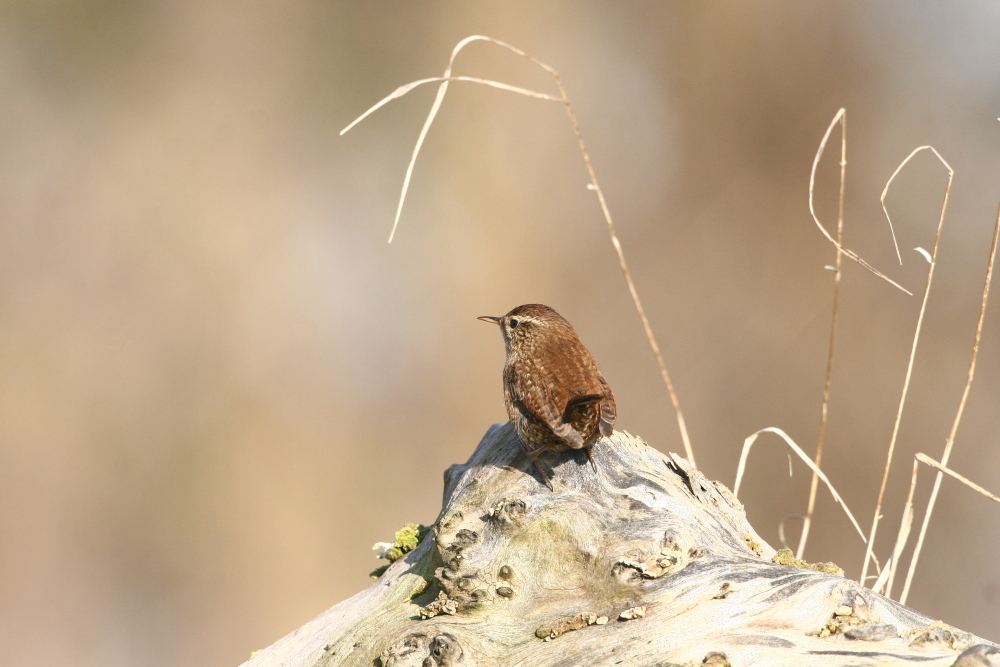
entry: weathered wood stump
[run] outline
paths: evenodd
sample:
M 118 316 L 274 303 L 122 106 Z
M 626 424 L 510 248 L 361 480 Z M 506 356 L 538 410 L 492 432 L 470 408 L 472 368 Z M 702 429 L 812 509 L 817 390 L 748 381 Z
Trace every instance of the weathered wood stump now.
M 989 664 L 1000 655 L 991 643 L 943 624 L 836 575 L 772 562 L 775 553 L 748 524 L 742 506 L 724 485 L 710 481 L 678 455 L 666 456 L 623 431 L 599 441 L 593 449 L 596 473 L 582 452 L 550 453 L 543 462 L 554 467 L 552 492 L 541 483 L 508 424 L 491 427 L 468 462 L 446 471 L 443 508 L 435 524 L 416 549 L 394 563 L 372 587 L 335 606 L 249 660 L 245 667 L 402 666 L 611 665 L 646 667 L 676 665 L 921 665 L 966 667 Z

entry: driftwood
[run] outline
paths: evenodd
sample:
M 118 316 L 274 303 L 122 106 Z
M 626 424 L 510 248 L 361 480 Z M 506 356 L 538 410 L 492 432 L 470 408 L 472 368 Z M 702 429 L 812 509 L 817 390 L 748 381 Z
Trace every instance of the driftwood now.
M 990 642 L 945 625 L 835 574 L 772 562 L 776 554 L 748 525 L 742 506 L 723 484 L 709 481 L 680 456 L 666 456 L 625 432 L 618 432 L 593 446 L 596 472 L 582 452 L 548 453 L 542 462 L 554 467 L 553 492 L 544 486 L 522 452 L 510 425 L 492 426 L 466 465 L 454 465 L 446 472 L 443 508 L 434 526 L 415 549 L 395 562 L 370 588 L 337 605 L 253 657 L 244 667 L 402 666 L 615 665 L 648 667 L 678 665 L 916 665 L 969 667 L 994 664 L 1000 653 Z

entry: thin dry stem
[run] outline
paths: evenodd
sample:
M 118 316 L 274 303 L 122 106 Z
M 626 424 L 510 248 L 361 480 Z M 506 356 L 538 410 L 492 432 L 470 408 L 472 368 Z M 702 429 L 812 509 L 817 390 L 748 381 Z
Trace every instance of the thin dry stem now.
M 340 131 L 341 137 L 355 126 L 374 112 L 392 100 L 400 98 L 414 89 L 425 84 L 437 82 L 452 82 L 452 81 L 477 83 L 538 99 L 563 103 L 562 99 L 554 96 L 493 80 L 464 76 L 445 76 L 441 77 L 433 77 L 414 81 L 399 87 L 395 91 L 378 102 Z
M 913 294 L 873 267 L 854 252 L 844 247 L 835 239 L 831 235 L 819 220 L 815 211 L 814 202 L 815 175 L 818 164 L 825 150 L 826 144 L 834 128 L 846 112 L 843 108 L 838 111 L 823 137 L 814 160 L 809 187 L 809 206 L 814 222 L 826 238 L 841 252 L 868 270 L 909 295 Z
M 942 228 L 954 173 L 952 169 L 939 153 L 932 146 L 921 146 L 913 151 L 900 165 L 890 178 L 883 193 L 883 199 L 891 183 L 904 166 L 920 151 L 931 150 L 948 171 L 948 179 L 944 195 L 922 301 L 916 326 L 900 400 L 887 455 L 887 459 L 877 500 L 871 531 L 869 535 L 860 583 L 865 581 L 880 518 L 884 494 L 907 395 L 920 334 L 932 283 Z
M 745 439 L 741 454 L 733 490 L 734 496 L 738 497 L 738 493 L 746 467 L 746 462 L 751 448 L 760 434 L 767 432 L 774 433 L 782 438 L 785 442 L 819 477 L 826 485 L 836 502 L 840 504 L 863 540 L 865 539 L 864 534 L 848 507 L 827 477 L 792 439 L 781 429 L 774 427 L 769 427 L 760 430 Z
M 909 536 L 912 526 L 914 516 L 913 507 L 913 498 L 918 476 L 918 461 L 914 460 L 913 469 L 911 475 L 911 483 L 907 499 L 905 504 L 895 545 L 891 555 L 875 584 L 871 589 L 875 592 L 880 592 L 888 597 L 892 596 L 891 591 L 901 555 Z
M 979 493 L 1000 504 L 1000 497 L 990 492 L 984 488 L 972 482 L 960 474 L 928 456 L 922 453 L 918 453 L 914 456 L 919 461 L 937 469 L 941 473 L 947 474 L 958 480 Z
M 821 417 L 816 452 L 814 461 L 818 469 L 821 463 L 828 414 L 839 306 L 839 296 L 842 273 L 842 253 L 840 249 L 843 241 L 844 204 L 846 165 L 846 109 L 841 109 L 835 117 L 834 124 L 839 117 L 842 130 L 838 216 L 836 245 L 837 245 L 833 294 L 832 315 L 826 373 L 821 410 Z M 818 475 L 814 472 L 811 479 L 809 499 L 798 546 L 796 552 L 796 559 L 802 559 L 810 530 L 818 489 Z M 818 160 L 814 160 L 811 180 L 814 180 Z
M 1000 230 L 1000 207 L 998 211 L 984 285 L 980 310 L 973 346 L 967 380 L 949 436 L 941 460 L 941 465 L 946 466 L 952 452 L 954 441 L 973 379 L 992 275 Z M 935 481 L 908 570 L 900 600 L 904 605 L 909 592 L 916 565 L 920 555 L 930 518 L 936 502 L 943 475 L 939 472 Z
M 951 168 L 943 158 L 932 146 L 922 146 L 913 150 L 909 156 L 899 165 L 888 180 L 880 196 L 880 202 L 887 220 L 893 239 L 894 245 L 899 263 L 902 264 L 901 256 L 891 220 L 885 201 L 890 185 L 909 160 L 920 151 L 929 149 L 933 151 L 938 158 L 946 167 L 951 172 Z M 923 252 L 926 257 L 926 251 Z M 928 257 L 929 262 L 932 260 Z
M 785 524 L 788 519 L 795 519 L 804 520 L 806 515 L 796 514 L 787 515 L 780 520 L 778 527 L 778 532 L 779 540 L 783 548 L 789 548 L 785 533 Z M 800 558 L 797 555 L 796 558 Z
M 463 81 L 482 84 L 538 99 L 561 102 L 565 105 L 585 164 L 591 179 L 590 188 L 596 192 L 624 278 L 665 384 L 676 414 L 678 425 L 688 460 L 694 465 L 695 460 L 682 411 L 659 347 L 633 281 L 608 207 L 585 146 L 579 126 L 564 87 L 556 70 L 519 49 L 502 41 L 480 35 L 474 35 L 461 40 L 455 47 L 443 76 L 419 80 L 402 86 L 372 107 L 340 132 L 344 134 L 359 122 L 385 104 L 406 94 L 415 88 L 426 83 L 441 82 L 437 94 L 416 142 L 405 176 L 395 218 L 389 240 L 391 244 L 396 231 L 416 160 L 428 131 L 441 106 L 449 83 L 453 81 Z M 457 54 L 472 41 L 485 41 L 505 48 L 516 54 L 529 60 L 553 76 L 560 92 L 560 97 L 553 96 L 491 80 L 468 77 L 454 77 L 451 73 Z
M 583 140 L 575 115 L 569 102 L 559 75 L 553 69 L 553 75 L 566 103 L 566 108 L 569 116 L 595 192 L 598 197 L 618 260 L 636 309 L 639 315 L 653 353 L 658 365 L 676 414 L 678 424 L 687 457 L 692 466 L 696 466 L 693 452 L 682 411 L 675 391 L 661 353 L 628 268 L 605 197 L 598 181 Z

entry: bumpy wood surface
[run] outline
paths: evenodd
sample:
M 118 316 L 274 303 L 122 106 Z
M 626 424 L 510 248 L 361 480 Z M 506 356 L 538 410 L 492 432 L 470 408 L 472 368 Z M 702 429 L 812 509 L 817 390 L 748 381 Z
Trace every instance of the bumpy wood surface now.
M 595 473 L 582 452 L 549 453 L 547 463 L 554 465 L 553 492 L 543 486 L 525 457 L 509 424 L 492 426 L 469 461 L 446 471 L 443 509 L 433 528 L 417 549 L 395 563 L 372 587 L 337 605 L 252 658 L 245 667 L 307 666 L 462 667 L 615 665 L 643 667 L 702 664 L 743 666 L 884 665 L 976 666 L 992 664 L 994 647 L 981 639 L 942 624 L 835 575 L 771 563 L 775 551 L 760 539 L 746 520 L 742 506 L 722 484 L 709 481 L 682 458 L 659 453 L 634 436 L 619 432 L 594 444 Z

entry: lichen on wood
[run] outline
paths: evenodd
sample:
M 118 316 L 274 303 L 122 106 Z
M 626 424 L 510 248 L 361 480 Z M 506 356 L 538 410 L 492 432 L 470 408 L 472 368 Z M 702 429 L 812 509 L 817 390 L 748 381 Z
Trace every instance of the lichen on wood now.
M 377 557 L 387 560 L 389 562 L 370 573 L 371 578 L 378 579 L 388 568 L 394 562 L 417 547 L 420 541 L 428 531 L 427 527 L 421 524 L 407 523 L 399 530 L 395 532 L 394 541 L 390 543 L 376 543 L 372 549 L 377 551 Z
M 836 574 L 771 562 L 777 553 L 748 524 L 741 504 L 724 485 L 708 480 L 679 455 L 663 455 L 636 437 L 620 431 L 593 446 L 596 472 L 582 452 L 549 453 L 544 463 L 554 471 L 551 491 L 540 481 L 508 424 L 491 427 L 468 462 L 448 468 L 441 513 L 417 548 L 396 560 L 372 587 L 339 604 L 249 660 L 245 667 L 407 666 L 498 667 L 509 665 L 616 665 L 642 667 L 653 665 L 907 665 L 953 666 L 962 652 L 988 642 L 930 619 Z

